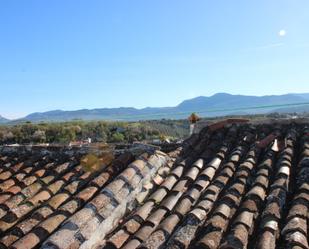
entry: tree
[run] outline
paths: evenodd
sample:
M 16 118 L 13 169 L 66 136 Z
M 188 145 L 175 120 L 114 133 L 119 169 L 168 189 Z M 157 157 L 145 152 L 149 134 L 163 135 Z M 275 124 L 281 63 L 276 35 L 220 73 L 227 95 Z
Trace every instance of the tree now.
M 60 136 L 62 131 L 61 127 L 58 125 L 52 124 L 54 125 L 48 125 L 48 126 L 45 132 L 46 137 L 46 141 L 50 143 L 57 142 L 60 140 Z
M 70 127 L 66 127 L 62 129 L 61 135 L 59 141 L 60 139 L 60 142 L 64 143 L 68 143 L 72 141 L 76 140 L 76 135 L 75 130 Z
M 124 136 L 122 133 L 117 132 L 113 134 L 111 139 L 113 143 L 114 142 L 123 142 L 125 137 Z
M 37 132 L 36 130 L 32 136 L 33 141 L 36 142 L 42 143 L 46 141 L 46 136 L 45 131 L 41 130 L 37 130 Z
M 2 135 L 1 134 L 1 139 L 3 143 L 13 143 L 14 141 L 15 136 L 14 135 L 11 131 L 5 131 L 1 133 Z
M 25 124 L 21 125 L 21 133 L 23 134 L 22 137 L 22 142 L 24 143 L 28 143 L 32 141 L 32 136 L 36 130 L 36 128 L 34 124 L 31 124 L 31 122 L 26 122 Z

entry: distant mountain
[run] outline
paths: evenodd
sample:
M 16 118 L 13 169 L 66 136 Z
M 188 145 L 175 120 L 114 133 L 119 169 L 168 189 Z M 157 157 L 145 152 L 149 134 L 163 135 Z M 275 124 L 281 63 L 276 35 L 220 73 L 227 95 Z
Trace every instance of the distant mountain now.
M 280 111 L 291 112 L 304 110 L 308 110 L 308 105 L 304 103 L 309 103 L 309 93 L 261 96 L 234 95 L 225 93 L 218 93 L 207 98 L 202 96 L 187 100 L 184 101 L 175 107 L 171 107 L 153 108 L 149 107 L 141 109 L 138 109 L 130 107 L 110 108 L 92 109 L 85 109 L 73 111 L 69 111 L 57 110 L 39 113 L 33 113 L 22 119 L 16 120 L 13 122 L 32 121 L 30 122 L 51 121 L 66 121 L 79 119 L 82 120 L 121 120 L 130 121 L 156 119 L 160 119 L 164 118 L 168 119 L 187 118 L 191 112 L 195 112 L 202 116 L 210 117 L 228 115 L 240 113 L 245 114 L 252 114 L 267 113 L 279 110 Z
M 274 112 L 283 113 L 300 113 L 298 114 L 305 113 L 309 113 L 309 105 L 305 105 L 301 106 L 291 107 L 281 108 L 274 110 Z
M 305 99 L 309 100 L 309 93 L 305 93 L 303 94 L 296 94 L 294 95 L 299 96 Z
M 232 95 L 225 93 L 218 93 L 210 97 L 199 97 L 189 100 L 183 102 L 177 107 L 183 110 L 188 110 L 205 111 L 210 110 L 215 112 L 215 110 L 229 109 L 238 108 L 238 109 L 252 107 L 264 106 L 277 105 L 281 105 L 291 103 L 301 103 L 306 101 L 305 95 L 301 96 L 297 94 L 274 95 L 257 97 L 259 96 Z M 309 99 L 309 93 L 308 95 L 308 101 Z
M 5 118 L 0 115 L 0 124 L 7 123 L 9 120 Z
M 26 121 L 30 121 L 34 122 L 45 121 L 58 121 L 81 120 L 135 120 L 148 119 L 150 116 L 150 119 L 162 118 L 163 117 L 168 118 L 173 112 L 173 108 L 146 108 L 142 109 L 130 108 L 120 107 L 122 108 L 114 108 L 90 109 L 85 109 L 73 111 L 65 111 L 59 110 L 40 113 L 32 113 L 21 120 Z

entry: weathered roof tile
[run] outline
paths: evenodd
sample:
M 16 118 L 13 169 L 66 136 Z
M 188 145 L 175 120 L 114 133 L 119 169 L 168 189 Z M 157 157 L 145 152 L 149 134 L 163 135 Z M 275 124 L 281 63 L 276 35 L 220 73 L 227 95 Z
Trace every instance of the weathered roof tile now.
M 168 154 L 180 157 L 167 162 L 165 154 L 158 152 L 153 155 L 144 154 L 132 163 L 133 157 L 128 153 L 114 160 L 111 165 L 103 168 L 98 172 L 84 172 L 73 152 L 56 160 L 53 156 L 44 157 L 40 155 L 26 158 L 25 154 L 0 155 L 0 227 L 2 231 L 0 238 L 0 246 L 15 248 L 58 248 L 65 249 L 82 247 L 87 248 L 162 248 L 175 249 L 196 248 L 262 248 L 273 249 L 286 246 L 293 249 L 308 248 L 309 158 L 309 130 L 298 124 L 291 125 L 242 125 L 225 127 L 223 123 L 217 129 L 204 129 L 200 134 L 185 142 L 183 148 Z M 288 215 L 283 214 L 284 209 Z

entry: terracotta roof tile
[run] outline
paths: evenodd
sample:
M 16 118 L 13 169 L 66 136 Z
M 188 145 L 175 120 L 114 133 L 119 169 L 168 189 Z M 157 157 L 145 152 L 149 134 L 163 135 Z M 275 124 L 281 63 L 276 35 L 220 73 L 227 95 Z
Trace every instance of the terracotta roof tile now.
M 295 124 L 286 124 L 230 125 L 224 128 L 224 122 L 216 129 L 204 129 L 183 143 L 183 147 L 167 155 L 160 152 L 152 154 L 144 154 L 135 160 L 129 153 L 116 158 L 109 166 L 102 168 L 97 172 L 85 172 L 79 164 L 80 154 L 62 154 L 58 152 L 42 155 L 39 151 L 7 152 L 0 151 L 0 248 L 58 248 L 62 249 L 77 248 L 156 248 L 181 249 L 190 248 L 287 248 L 300 249 L 308 248 L 309 166 L 309 130 L 305 125 Z

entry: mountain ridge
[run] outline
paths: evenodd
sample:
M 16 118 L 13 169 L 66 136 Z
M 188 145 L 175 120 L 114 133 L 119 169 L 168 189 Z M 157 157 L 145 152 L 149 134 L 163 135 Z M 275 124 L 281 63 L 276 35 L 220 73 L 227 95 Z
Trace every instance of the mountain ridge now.
M 183 101 L 175 107 L 147 107 L 139 109 L 132 107 L 106 108 L 84 109 L 70 111 L 60 110 L 53 110 L 45 112 L 38 112 L 32 113 L 23 118 L 15 120 L 9 120 L 0 116 L 0 123 L 29 121 L 33 122 L 50 121 L 58 122 L 63 121 L 67 121 L 79 119 L 84 120 L 109 120 L 113 121 L 117 120 L 130 121 L 134 121 L 148 119 L 177 118 L 185 118 L 192 112 L 196 112 L 203 116 L 211 116 L 209 117 L 228 115 L 232 113 L 243 112 L 248 109 L 248 114 L 256 114 L 282 110 L 287 113 L 290 108 L 293 111 L 302 109 L 294 106 L 289 107 L 284 105 L 291 104 L 300 104 L 309 102 L 309 93 L 294 93 L 279 95 L 267 95 L 263 96 L 245 95 L 235 95 L 227 93 L 218 93 L 208 97 L 201 96 Z M 305 106 L 304 110 L 309 109 L 304 105 Z M 264 106 L 269 106 L 266 108 L 261 108 Z
M 0 115 L 0 124 L 5 123 L 10 121 L 10 120 L 5 118 Z

